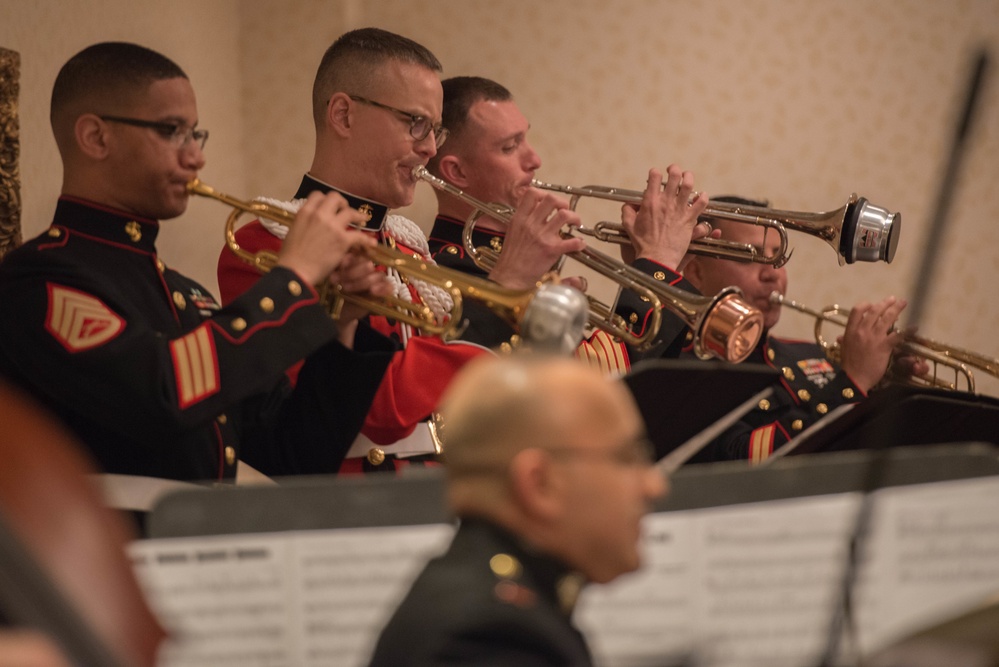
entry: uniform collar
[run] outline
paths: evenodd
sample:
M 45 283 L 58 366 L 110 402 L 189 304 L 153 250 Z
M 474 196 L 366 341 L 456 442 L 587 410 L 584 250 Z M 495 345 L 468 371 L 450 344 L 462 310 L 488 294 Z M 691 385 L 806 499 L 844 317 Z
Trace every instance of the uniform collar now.
M 437 215 L 432 233 L 432 237 L 451 243 L 463 246 L 463 231 L 465 222 L 446 215 Z M 472 242 L 475 247 L 486 246 L 497 252 L 502 250 L 505 232 L 484 230 L 476 226 L 472 234 Z
M 368 220 L 358 227 L 370 231 L 381 231 L 389 208 L 382 204 L 350 194 L 335 187 L 306 174 L 303 178 L 301 185 L 295 195 L 295 199 L 304 199 L 311 193 L 316 191 L 324 193 L 336 192 L 346 199 L 350 207 L 368 214 Z
M 52 227 L 63 227 L 72 231 L 101 241 L 151 254 L 156 254 L 155 242 L 160 228 L 159 222 L 150 218 L 140 217 L 93 202 L 63 194 L 58 200 Z
M 478 517 L 463 517 L 461 521 L 463 530 L 477 534 L 487 533 L 492 534 L 496 551 L 491 557 L 489 566 L 496 578 L 531 588 L 554 603 L 566 617 L 571 616 L 580 593 L 585 583 L 585 577 L 560 561 L 528 545 L 524 541 L 498 525 Z M 497 560 L 502 566 L 498 568 Z

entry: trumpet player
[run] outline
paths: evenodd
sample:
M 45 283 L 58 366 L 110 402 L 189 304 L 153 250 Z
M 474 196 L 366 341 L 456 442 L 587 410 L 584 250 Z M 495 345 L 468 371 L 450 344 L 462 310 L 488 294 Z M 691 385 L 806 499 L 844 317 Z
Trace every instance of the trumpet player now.
M 406 37 L 372 27 L 346 32 L 327 49 L 315 77 L 312 104 L 316 133 L 313 162 L 291 202 L 270 202 L 290 208 L 313 192 L 338 192 L 369 218 L 362 223 L 367 233 L 383 243 L 432 263 L 426 237 L 415 223 L 389 211 L 413 203 L 415 188 L 414 167 L 426 165 L 448 136 L 441 122 L 442 90 L 439 75 L 441 64 L 431 51 Z M 340 471 L 349 473 L 393 470 L 434 459 L 435 446 L 427 420 L 453 375 L 470 360 L 509 339 L 513 332 L 507 323 L 480 304 L 465 303 L 468 326 L 461 341 L 444 342 L 437 336 L 421 336 L 408 325 L 392 322 L 381 316 L 366 317 L 364 324 L 393 337 L 402 348 L 394 358 L 368 412 L 362 432 Z M 429 306 L 440 319 L 446 318 L 452 307 L 450 295 L 442 288 L 416 280 L 406 282 L 393 274 L 396 296 Z M 219 282 L 224 300 L 233 299 L 259 279 L 255 270 L 223 249 L 219 262 Z M 247 224 L 236 233 L 240 245 L 249 252 L 279 249 L 284 228 L 266 221 Z M 565 225 L 575 214 L 557 210 L 551 201 L 534 214 L 539 217 L 553 216 Z M 371 268 L 367 261 L 341 267 L 344 276 Z M 527 283 L 500 276 L 502 285 L 519 288 Z
M 771 335 L 781 316 L 781 306 L 772 302 L 771 293 L 786 294 L 788 280 L 787 267 L 775 268 L 770 264 L 744 263 L 725 259 L 692 256 L 686 268 L 686 276 L 702 292 L 707 293 L 732 285 L 742 289 L 747 300 L 763 312 L 765 331 L 752 355 L 744 362 L 765 364 L 781 372 L 772 398 L 763 400 L 738 423 L 695 456 L 691 461 L 744 460 L 757 463 L 769 457 L 773 451 L 836 407 L 864 400 L 868 394 L 884 377 L 903 334 L 892 330 L 907 301 L 890 296 L 879 302 L 857 304 L 852 310 L 840 341 L 841 358 L 838 362 L 828 359 L 823 348 L 814 342 L 784 339 Z M 779 241 L 774 233 L 766 234 L 764 228 L 724 220 L 716 224 L 722 239 L 749 244 L 761 252 L 773 253 Z M 911 358 L 897 360 L 897 366 L 921 375 L 929 370 L 926 364 Z M 766 203 L 734 197 L 721 197 L 717 200 L 766 207 Z
M 577 237 L 563 238 L 559 233 L 564 221 L 558 219 L 536 221 L 520 213 L 537 207 L 548 196 L 530 186 L 536 172 L 541 166 L 541 158 L 528 141 L 529 124 L 508 89 L 496 82 L 480 77 L 456 77 L 445 80 L 443 119 L 450 132 L 448 143 L 429 161 L 428 170 L 479 200 L 514 208 L 517 212 L 508 225 L 485 217 L 477 223 L 473 238 L 475 245 L 502 251 L 490 278 L 506 270 L 529 282 L 537 281 L 561 255 L 583 248 L 584 242 Z M 692 200 L 694 176 L 674 165 L 664 174 L 651 169 L 642 207 L 624 206 L 621 218 L 634 242 L 622 259 L 661 281 L 693 290 L 679 272 L 689 241 L 711 231 L 696 222 L 708 199 L 703 193 Z M 466 253 L 462 241 L 462 228 L 473 207 L 445 192 L 437 191 L 439 211 L 430 235 L 430 246 L 434 257 L 440 264 L 478 275 L 486 275 Z M 576 354 L 610 371 L 626 372 L 638 354 L 601 330 L 581 345 Z M 685 326 L 675 315 L 664 313 L 657 343 L 647 356 L 677 356 L 682 346 Z M 639 333 L 643 332 L 651 309 L 635 295 L 625 291 L 616 310 Z
M 79 51 L 58 72 L 51 96 L 51 124 L 63 165 L 62 189 L 50 228 L 5 257 L 0 267 L 0 374 L 36 398 L 75 432 L 104 472 L 146 477 L 233 482 L 240 458 L 269 475 L 333 472 L 356 433 L 392 353 L 391 342 L 379 335 L 357 337 L 352 351 L 343 345 L 311 285 L 325 281 L 352 245 L 373 243 L 348 225 L 359 217 L 339 196 L 313 195 L 302 208 L 275 267 L 248 293 L 222 309 L 207 290 L 169 266 L 156 252 L 160 221 L 181 216 L 188 203 L 187 185 L 204 165 L 207 130 L 200 128 L 194 89 L 179 65 L 155 51 L 130 43 L 104 42 Z M 291 363 L 306 358 L 298 388 L 292 392 L 283 373 Z

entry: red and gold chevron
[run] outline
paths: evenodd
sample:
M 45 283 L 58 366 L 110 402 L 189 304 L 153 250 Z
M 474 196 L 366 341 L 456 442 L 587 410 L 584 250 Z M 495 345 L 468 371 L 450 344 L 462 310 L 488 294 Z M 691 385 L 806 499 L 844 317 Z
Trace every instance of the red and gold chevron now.
M 48 310 L 46 320 L 46 330 L 71 353 L 75 353 L 101 346 L 116 337 L 125 327 L 125 321 L 98 298 L 78 290 L 53 283 L 48 283 Z

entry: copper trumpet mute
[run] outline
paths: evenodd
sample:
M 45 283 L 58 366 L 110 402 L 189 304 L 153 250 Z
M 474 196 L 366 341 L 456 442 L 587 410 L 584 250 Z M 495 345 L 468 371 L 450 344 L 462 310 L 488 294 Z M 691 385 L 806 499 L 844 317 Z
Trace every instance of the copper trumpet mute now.
M 699 331 L 696 353 L 701 358 L 715 356 L 734 363 L 742 362 L 750 355 L 757 345 L 763 333 L 763 315 L 759 310 L 747 304 L 736 291 L 720 293 L 711 308 L 706 312 Z

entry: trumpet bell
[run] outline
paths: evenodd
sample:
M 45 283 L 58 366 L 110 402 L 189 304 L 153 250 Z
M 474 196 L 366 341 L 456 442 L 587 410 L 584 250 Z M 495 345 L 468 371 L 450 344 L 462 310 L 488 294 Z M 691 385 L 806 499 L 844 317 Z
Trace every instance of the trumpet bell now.
M 537 291 L 520 320 L 521 335 L 531 341 L 532 348 L 540 351 L 563 355 L 572 354 L 582 338 L 587 319 L 588 302 L 580 291 L 566 285 L 545 282 Z
M 705 312 L 701 325 L 698 338 L 702 350 L 696 352 L 700 358 L 716 357 L 737 363 L 746 359 L 756 347 L 763 333 L 764 318 L 760 310 L 750 307 L 741 297 L 740 291 L 734 288 L 728 288 L 716 296 L 713 306 Z

